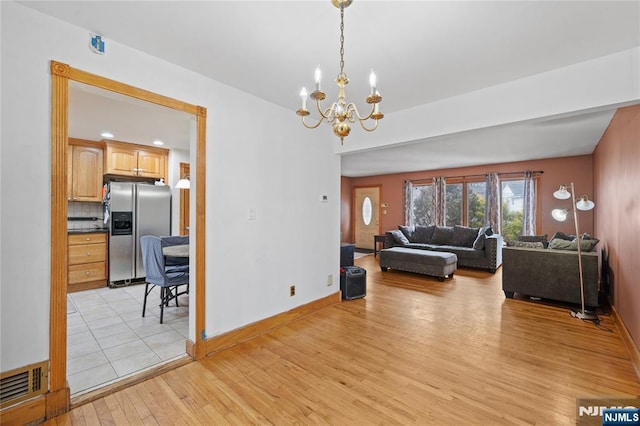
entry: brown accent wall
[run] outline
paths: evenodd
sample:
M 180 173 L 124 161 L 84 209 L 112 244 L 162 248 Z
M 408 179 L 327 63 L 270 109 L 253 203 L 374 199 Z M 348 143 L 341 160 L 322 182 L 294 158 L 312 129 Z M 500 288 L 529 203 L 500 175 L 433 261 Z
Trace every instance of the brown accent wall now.
M 352 206 L 352 178 L 342 176 L 341 179 L 341 197 L 340 206 L 341 210 L 340 227 L 341 236 L 340 241 L 344 243 L 353 243 L 351 222 L 352 218 L 351 210 Z
M 593 163 L 591 155 L 578 156 L 518 162 L 459 168 L 391 174 L 365 177 L 343 178 L 341 203 L 342 207 L 341 228 L 344 241 L 347 229 L 350 233 L 350 225 L 343 225 L 351 222 L 351 192 L 344 187 L 349 183 L 353 186 L 381 185 L 381 203 L 389 203 L 385 214 L 381 215 L 381 232 L 396 229 L 398 225 L 403 223 L 403 184 L 405 180 L 427 179 L 436 176 L 450 177 L 483 174 L 490 172 L 518 172 L 528 170 L 541 170 L 545 172 L 539 177 L 538 184 L 539 218 L 540 228 L 537 233 L 551 235 L 557 231 L 575 234 L 574 222 L 570 219 L 563 223 L 555 221 L 551 216 L 551 210 L 555 208 L 571 208 L 570 202 L 553 198 L 552 194 L 562 184 L 574 182 L 578 195 L 586 194 L 598 204 L 598 200 L 593 198 Z M 579 213 L 580 232 L 587 232 L 594 235 L 593 211 Z
M 618 109 L 594 152 L 594 183 L 597 204 L 595 210 L 595 226 L 603 252 L 604 284 L 619 315 L 633 339 L 636 347 L 640 347 L 640 247 L 639 242 L 640 226 L 640 152 L 640 105 Z

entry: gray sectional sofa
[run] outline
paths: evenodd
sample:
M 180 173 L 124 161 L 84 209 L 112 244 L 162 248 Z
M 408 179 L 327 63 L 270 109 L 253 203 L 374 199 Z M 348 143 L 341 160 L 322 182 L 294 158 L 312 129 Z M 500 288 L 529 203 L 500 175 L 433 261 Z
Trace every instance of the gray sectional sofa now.
M 457 257 L 457 266 L 489 270 L 494 273 L 502 263 L 503 238 L 497 234 L 493 234 L 489 228 L 472 228 L 460 226 L 451 227 L 430 225 L 412 227 L 400 225 L 398 230 L 385 232 L 384 248 L 398 247 L 454 253 Z
M 530 296 L 577 304 L 581 304 L 580 280 L 579 275 L 578 252 L 574 250 L 564 250 L 545 248 L 505 247 L 503 251 L 502 286 L 506 297 L 512 298 L 515 293 Z M 598 305 L 599 281 L 599 270 L 598 253 L 594 251 L 582 252 L 585 306 L 592 309 Z

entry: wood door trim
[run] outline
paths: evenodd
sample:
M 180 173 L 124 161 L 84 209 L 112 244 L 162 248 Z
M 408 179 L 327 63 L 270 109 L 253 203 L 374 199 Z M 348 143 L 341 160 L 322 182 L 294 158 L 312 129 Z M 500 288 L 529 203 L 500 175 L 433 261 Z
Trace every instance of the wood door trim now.
M 68 97 L 69 65 L 52 62 L 51 67 L 52 88 L 51 145 L 52 160 L 51 171 L 51 262 L 49 346 L 50 367 L 49 382 L 49 390 L 46 396 L 46 417 L 50 418 L 68 411 L 70 403 L 69 396 L 69 389 L 66 383 L 67 339 L 67 323 L 66 300 L 68 283 L 67 279 L 68 237 L 66 221 L 67 211 L 67 172 L 68 160 L 67 156 L 68 118 Z
M 351 241 L 355 244 L 355 234 L 356 208 L 355 203 L 356 193 L 356 189 L 369 188 L 378 188 L 379 194 L 378 211 L 378 229 L 377 234 L 380 234 L 381 219 L 381 215 L 382 207 L 381 209 L 382 189 L 382 184 L 373 184 L 369 185 L 360 185 L 352 186 L 351 207 Z
M 67 242 L 67 181 L 68 95 L 69 79 L 195 115 L 197 131 L 196 152 L 196 188 L 195 279 L 195 342 L 188 342 L 188 346 L 194 348 L 190 356 L 204 351 L 197 349 L 202 346 L 205 326 L 205 232 L 206 178 L 206 108 L 190 104 L 116 81 L 73 68 L 66 64 L 51 60 L 50 67 L 52 89 L 51 108 L 51 156 L 51 255 L 50 314 L 49 335 L 50 379 L 46 410 L 47 419 L 70 410 L 70 395 L 66 380 L 67 334 L 66 296 L 68 287 L 67 268 L 68 247 Z

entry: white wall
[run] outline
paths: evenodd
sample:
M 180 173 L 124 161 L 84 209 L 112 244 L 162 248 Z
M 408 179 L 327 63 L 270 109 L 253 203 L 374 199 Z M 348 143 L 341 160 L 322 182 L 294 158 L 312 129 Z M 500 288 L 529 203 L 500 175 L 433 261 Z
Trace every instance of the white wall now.
M 179 67 L 107 39 L 106 56 L 95 55 L 88 50 L 89 31 L 46 16 L 13 2 L 2 1 L 1 6 L 1 99 L 0 192 L 2 207 L 0 214 L 0 310 L 0 372 L 48 358 L 50 263 L 50 134 L 51 98 L 49 64 L 51 60 L 208 108 L 207 124 L 206 335 L 212 336 L 270 316 L 337 291 L 339 255 L 339 158 L 334 154 L 335 140 L 329 131 L 308 131 L 302 127 L 294 113 Z M 247 212 L 252 208 L 256 210 L 256 220 L 248 220 Z M 334 274 L 334 286 L 326 286 L 327 274 Z M 289 297 L 289 287 L 296 284 L 297 296 Z M 329 197 L 329 203 L 319 203 L 321 194 Z M 20 185 L 8 186 L 16 181 L 20 176 Z M 196 149 L 192 144 L 191 164 Z

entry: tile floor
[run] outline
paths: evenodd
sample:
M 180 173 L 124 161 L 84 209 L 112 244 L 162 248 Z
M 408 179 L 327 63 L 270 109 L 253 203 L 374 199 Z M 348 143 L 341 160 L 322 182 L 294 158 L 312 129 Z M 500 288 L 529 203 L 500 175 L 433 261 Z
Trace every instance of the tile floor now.
M 164 324 L 159 324 L 159 290 L 156 286 L 148 298 L 145 318 L 141 316 L 145 284 L 138 284 L 114 289 L 106 288 L 68 293 L 68 308 L 67 377 L 73 397 L 150 367 L 170 360 L 185 354 L 185 342 L 188 337 L 189 295 L 179 297 L 179 308 L 173 302 L 164 310 Z

